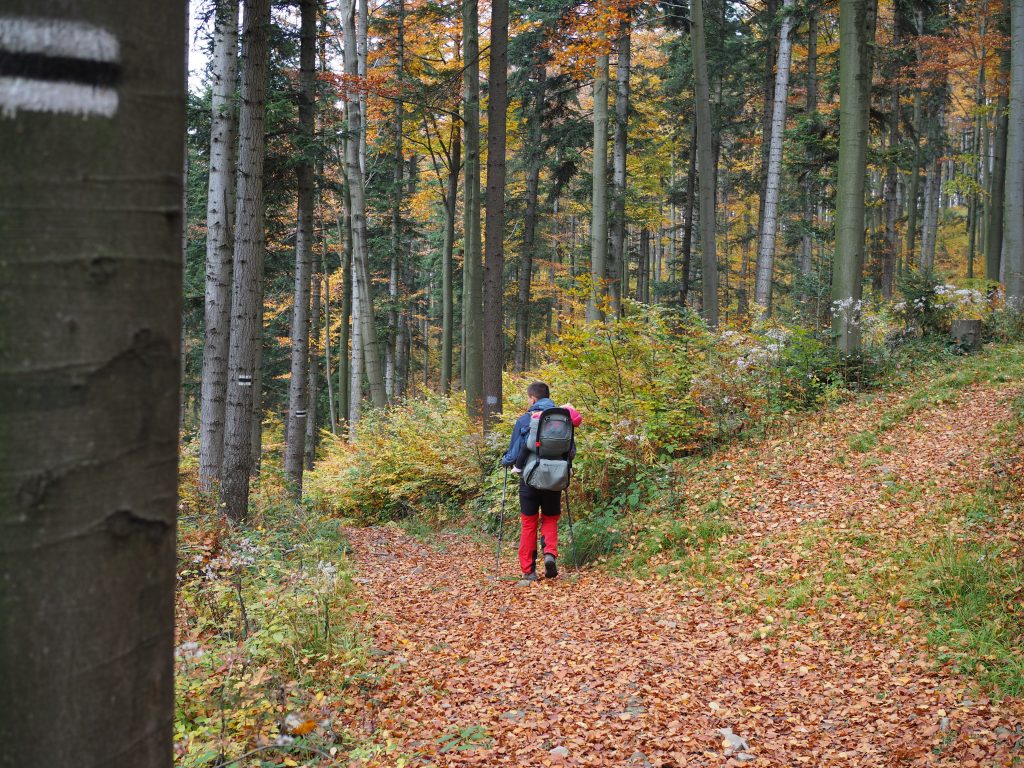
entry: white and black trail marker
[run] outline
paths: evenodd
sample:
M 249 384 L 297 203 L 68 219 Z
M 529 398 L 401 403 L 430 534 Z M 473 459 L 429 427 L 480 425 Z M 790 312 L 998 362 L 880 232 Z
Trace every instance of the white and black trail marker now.
M 307 410 L 296 410 L 294 415 L 296 419 L 302 419 L 307 417 Z
M 252 387 L 253 379 L 252 375 L 247 375 L 243 374 L 238 376 L 237 381 L 238 385 L 244 387 Z
M 69 114 L 81 117 L 112 117 L 118 110 L 119 98 L 116 88 L 121 78 L 120 47 L 118 39 L 107 30 L 82 22 L 57 19 L 14 17 L 0 17 L 0 117 L 13 118 L 19 111 Z

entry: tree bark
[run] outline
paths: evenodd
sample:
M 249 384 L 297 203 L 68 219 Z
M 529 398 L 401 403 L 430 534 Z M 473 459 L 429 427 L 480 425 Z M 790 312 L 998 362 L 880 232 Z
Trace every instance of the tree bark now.
M 546 66 L 544 61 L 538 60 L 534 67 L 536 80 L 527 113 L 526 176 L 526 204 L 522 250 L 519 265 L 514 362 L 514 371 L 521 374 L 526 368 L 529 343 L 531 288 L 535 255 L 539 192 L 539 179 L 543 159 L 542 134 L 542 120 L 546 94 Z
M 388 342 L 385 349 L 385 388 L 389 399 L 396 396 L 396 374 L 399 337 L 399 273 L 401 268 L 402 242 L 402 213 L 404 184 L 403 179 L 404 164 L 403 133 L 404 103 L 400 96 L 394 101 L 393 146 L 392 211 L 391 234 L 391 256 L 388 299 Z M 397 0 L 394 81 L 400 88 L 404 73 L 404 35 L 405 7 L 404 0 Z
M 688 161 L 687 180 L 683 229 L 682 250 L 681 279 L 679 302 L 681 308 L 686 306 L 689 292 L 692 255 L 694 198 L 696 190 L 696 164 L 697 150 L 696 127 L 692 132 Z
M 591 240 L 590 269 L 591 286 L 586 315 L 588 324 L 604 320 L 604 306 L 607 296 L 607 256 L 608 234 L 607 199 L 607 179 L 609 55 L 604 51 L 597 58 L 593 91 L 593 136 Z M 605 38 L 602 32 L 601 41 L 602 46 Z
M 699 174 L 701 242 L 703 263 L 702 274 L 702 315 L 709 328 L 717 328 L 719 319 L 718 292 L 718 267 L 715 240 L 716 236 L 715 201 L 716 173 L 715 169 L 705 35 L 703 7 L 703 0 L 693 0 L 691 29 L 695 85 L 695 117 Z
M 758 253 L 755 282 L 755 300 L 762 315 L 767 317 L 771 312 L 773 268 L 779 217 L 779 204 L 781 185 L 783 138 L 785 122 L 792 48 L 790 34 L 794 22 L 793 11 L 795 0 L 784 0 L 783 11 L 784 17 L 780 33 L 776 79 L 774 87 L 774 100 L 770 130 L 770 141 L 765 189 L 761 235 Z
M 813 149 L 809 147 L 806 154 L 807 169 L 803 181 L 804 207 L 803 215 L 804 226 L 801 242 L 800 273 L 804 287 L 801 293 L 802 301 L 806 304 L 810 298 L 808 288 L 813 272 L 813 252 L 816 200 L 814 176 L 810 169 L 815 161 Z M 805 114 L 806 118 L 817 122 L 818 101 L 817 88 L 817 60 L 818 10 L 812 6 L 808 10 L 808 41 Z
M 1011 34 L 1010 48 L 1011 52 L 1009 107 L 1006 161 L 1005 214 L 1006 302 L 1007 307 L 1019 314 L 1024 314 L 1024 0 L 1010 0 Z
M 308 391 L 307 416 L 304 420 L 305 438 L 303 442 L 303 459 L 305 469 L 313 469 L 315 460 L 318 431 L 318 400 L 317 395 L 319 383 L 319 354 L 321 295 L 321 281 L 318 275 L 314 274 L 312 280 L 310 329 L 311 342 L 309 347 L 308 364 Z M 329 321 L 325 321 L 325 334 L 329 342 L 330 327 Z M 329 384 L 331 376 L 328 362 L 325 377 Z M 327 292 L 325 283 L 323 297 L 326 309 Z M 325 356 L 329 361 L 329 354 Z
M 221 482 L 222 502 L 228 516 L 237 521 L 245 519 L 248 511 L 249 480 L 253 465 L 254 412 L 258 403 L 260 347 L 262 339 L 262 283 L 265 246 L 263 188 L 264 130 L 269 51 L 270 0 L 251 0 L 245 8 L 242 54 L 242 76 L 236 215 L 236 236 L 233 268 L 231 324 L 223 470 Z
M 859 321 L 864 253 L 864 199 L 871 71 L 868 47 L 872 42 L 872 0 L 840 0 L 840 131 L 836 209 L 836 248 L 832 282 L 833 328 L 839 350 L 847 356 L 859 351 L 860 339 Z
M 455 219 L 458 189 L 458 178 L 461 167 L 461 127 L 453 120 L 450 149 L 448 184 L 445 201 L 445 237 L 442 256 L 442 316 L 440 389 L 443 394 L 448 394 L 451 389 L 452 377 L 454 330 L 454 281 L 453 254 L 455 234 Z
M 118 74 L 118 81 L 66 82 L 62 94 L 53 94 L 35 69 L 13 56 L 3 74 L 20 80 L 34 98 L 25 102 L 9 91 L 0 96 L 0 221 L 4 249 L 0 262 L 0 542 L 0 764 L 7 766 L 172 766 L 175 546 L 181 317 L 186 11 L 185 2 L 38 1 L 12 4 L 25 12 L 0 19 L 3 47 L 67 72 L 76 64 Z M 78 58 L 67 59 L 70 45 L 78 45 Z
M 999 280 L 1003 248 L 1004 204 L 1004 196 L 1006 185 L 1008 137 L 1009 124 L 1008 119 L 1008 99 L 1005 92 L 1001 92 L 996 101 L 996 132 L 994 141 L 991 180 L 990 206 L 985 250 L 986 266 L 986 278 L 990 280 Z M 1001 64 L 1000 69 L 1006 81 L 1010 80 L 1011 54 L 1007 46 L 1001 52 Z
M 238 0 L 219 0 L 215 10 L 214 47 L 212 62 L 212 113 L 208 186 L 204 341 L 201 389 L 200 444 L 200 486 L 208 492 L 220 478 L 223 460 L 224 428 L 230 325 L 232 266 L 234 234 L 236 122 L 235 103 L 238 50 Z
M 301 498 L 307 425 L 309 414 L 310 391 L 308 377 L 310 366 L 309 340 L 310 332 L 310 296 L 312 280 L 313 240 L 314 172 L 311 156 L 314 139 L 317 20 L 316 0 L 300 0 L 300 63 L 298 105 L 299 126 L 298 130 L 299 158 L 296 164 L 297 190 L 297 224 L 295 258 L 295 283 L 291 333 L 291 367 L 289 385 L 289 403 L 285 455 L 285 471 L 290 480 L 295 499 Z M 317 314 L 319 310 L 318 301 L 314 305 Z
M 483 411 L 482 397 L 483 297 L 483 270 L 481 250 L 480 213 L 480 111 L 478 5 L 477 0 L 462 0 L 463 21 L 464 101 L 464 249 L 463 298 L 462 309 L 464 361 L 462 368 L 462 386 L 466 393 L 467 415 L 474 420 L 482 417 Z
M 492 0 L 489 70 L 487 189 L 484 291 L 483 324 L 483 361 L 484 427 L 486 432 L 496 423 L 502 412 L 503 333 L 503 298 L 506 149 L 507 98 L 507 61 L 509 14 L 508 0 Z
M 625 250 L 626 204 L 628 125 L 631 65 L 631 46 L 630 19 L 628 13 L 621 23 L 617 49 L 615 116 L 615 126 L 613 148 L 613 209 L 610 224 L 611 249 L 608 265 L 609 287 L 611 306 L 614 316 L 622 316 L 623 281 L 625 273 Z
M 353 239 L 353 271 L 354 297 L 358 296 L 359 307 L 360 343 L 371 399 L 375 407 L 382 408 L 388 404 L 376 330 L 368 255 L 364 173 L 360 162 L 358 137 L 363 136 L 363 115 L 357 99 L 350 94 L 349 109 L 349 124 L 350 140 L 346 142 L 347 179 L 350 192 Z M 353 81 L 357 80 L 359 63 L 356 55 L 355 0 L 344 0 L 342 7 L 345 40 L 344 53 L 345 74 Z M 353 402 L 359 401 L 353 396 Z

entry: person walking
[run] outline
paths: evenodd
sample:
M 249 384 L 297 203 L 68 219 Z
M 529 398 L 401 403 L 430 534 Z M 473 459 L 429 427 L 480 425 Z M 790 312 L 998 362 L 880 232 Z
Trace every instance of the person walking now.
M 521 475 L 529 454 L 528 438 L 532 420 L 539 417 L 542 412 L 556 407 L 550 396 L 549 386 L 543 382 L 533 382 L 527 388 L 527 411 L 517 419 L 513 428 L 509 447 L 502 459 L 501 464 L 520 476 L 519 491 L 521 531 L 518 555 L 522 576 L 517 586 L 528 586 L 538 579 L 536 568 L 538 521 L 540 525 L 545 577 L 554 579 L 558 574 L 557 562 L 558 552 L 558 522 L 561 510 L 561 493 L 557 491 L 538 490 L 527 484 Z M 583 417 L 570 405 L 562 406 L 570 412 L 574 428 L 581 423 Z M 568 457 L 570 464 L 575 453 L 574 443 Z

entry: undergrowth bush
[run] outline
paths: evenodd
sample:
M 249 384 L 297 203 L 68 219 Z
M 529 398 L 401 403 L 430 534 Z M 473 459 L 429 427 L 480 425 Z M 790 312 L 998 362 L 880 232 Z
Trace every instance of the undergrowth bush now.
M 174 730 L 176 765 L 195 768 L 228 765 L 248 752 L 258 756 L 238 764 L 336 764 L 338 756 L 363 747 L 347 728 L 360 686 L 369 681 L 365 632 L 357 619 L 362 606 L 354 599 L 345 543 L 336 519 L 306 514 L 291 504 L 276 450 L 265 456 L 260 478 L 253 481 L 251 518 L 245 526 L 232 526 L 198 489 L 197 447 L 191 443 L 183 448 L 176 603 L 176 704 Z M 270 423 L 265 432 L 268 446 L 275 446 L 280 424 Z
M 385 411 L 368 411 L 357 426 L 358 439 L 354 442 L 325 433 L 321 445 L 321 457 L 314 471 L 306 473 L 305 492 L 316 509 L 364 521 L 395 519 L 416 514 L 438 522 L 479 492 L 483 469 L 493 463 L 493 452 L 487 452 L 481 439 L 473 435 L 461 396 L 426 395 Z

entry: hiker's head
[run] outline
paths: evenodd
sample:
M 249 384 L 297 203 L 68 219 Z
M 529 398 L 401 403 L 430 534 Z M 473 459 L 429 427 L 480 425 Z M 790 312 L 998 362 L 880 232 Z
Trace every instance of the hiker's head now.
M 546 383 L 538 381 L 530 384 L 527 388 L 527 394 L 530 405 L 532 405 L 541 399 L 550 398 L 550 389 Z

